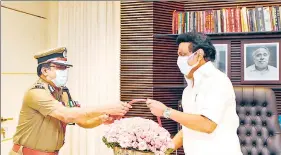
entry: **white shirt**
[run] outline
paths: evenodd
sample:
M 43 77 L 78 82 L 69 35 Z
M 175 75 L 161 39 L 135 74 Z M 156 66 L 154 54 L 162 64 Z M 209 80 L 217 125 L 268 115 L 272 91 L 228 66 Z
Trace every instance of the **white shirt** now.
M 203 115 L 211 120 L 217 124 L 217 126 L 213 133 L 209 134 L 197 131 L 182 126 L 183 135 L 183 143 L 184 151 L 186 155 L 242 155 L 239 140 L 237 133 L 237 129 L 239 125 L 239 118 L 236 112 L 236 106 L 235 95 L 233 87 L 231 82 L 227 76 L 222 72 L 215 68 L 211 62 L 207 62 L 196 71 L 194 73 L 194 87 L 192 87 L 192 81 L 188 80 L 187 79 L 188 85 L 183 92 L 182 101 L 183 110 L 185 113 Z
M 250 65 L 252 66 L 247 67 L 245 72 L 245 76 L 244 79 L 247 80 L 279 80 L 279 72 L 277 68 L 272 66 L 268 65 L 267 69 L 263 71 L 260 71 L 256 69 L 255 65 Z

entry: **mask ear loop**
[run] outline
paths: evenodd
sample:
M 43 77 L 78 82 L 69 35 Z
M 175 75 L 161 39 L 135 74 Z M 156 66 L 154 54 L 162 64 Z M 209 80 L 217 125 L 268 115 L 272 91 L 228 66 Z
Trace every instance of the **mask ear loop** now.
M 199 48 L 197 51 L 193 53 L 195 55 L 196 52 L 197 56 L 197 57 L 199 61 L 201 61 L 201 59 L 199 60 L 199 58 L 201 54 L 204 55 L 200 50 L 198 53 Z
M 191 53 L 193 54 L 189 56 L 187 60 L 187 64 L 188 63 L 192 57 L 194 57 L 197 52 L 197 51 L 193 53 Z M 189 65 L 190 64 L 188 64 L 188 65 Z
M 202 54 L 200 51 L 196 54 L 198 54 L 197 59 L 198 57 L 198 61 L 201 61 L 201 59 L 199 59 L 201 54 Z

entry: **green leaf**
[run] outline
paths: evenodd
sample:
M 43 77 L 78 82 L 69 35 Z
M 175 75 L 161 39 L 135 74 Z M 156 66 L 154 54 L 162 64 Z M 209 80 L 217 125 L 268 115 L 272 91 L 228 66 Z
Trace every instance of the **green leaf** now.
M 102 140 L 108 148 L 112 148 L 113 149 L 115 147 L 120 147 L 119 143 L 115 142 L 108 142 L 106 138 L 104 137 L 103 136 Z
M 169 149 L 166 150 L 165 154 L 168 155 L 170 155 L 173 151 L 174 153 L 174 149 L 169 148 Z

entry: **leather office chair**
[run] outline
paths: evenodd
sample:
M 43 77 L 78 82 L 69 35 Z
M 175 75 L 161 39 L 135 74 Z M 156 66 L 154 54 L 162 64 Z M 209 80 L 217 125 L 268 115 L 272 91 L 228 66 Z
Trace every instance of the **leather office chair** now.
M 270 88 L 254 87 L 243 86 L 241 87 L 234 87 L 236 95 L 237 111 L 240 121 L 240 125 L 237 131 L 240 141 L 241 148 L 244 155 L 281 155 L 281 130 L 278 121 L 278 116 L 276 108 L 276 100 L 274 92 Z

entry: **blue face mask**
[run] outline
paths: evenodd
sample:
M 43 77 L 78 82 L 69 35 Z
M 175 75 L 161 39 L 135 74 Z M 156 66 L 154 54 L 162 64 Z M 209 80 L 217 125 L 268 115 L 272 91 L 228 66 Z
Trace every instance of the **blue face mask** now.
M 52 80 L 51 81 L 58 87 L 66 86 L 65 85 L 68 79 L 68 71 L 67 69 L 65 70 L 56 70 L 56 78 Z
M 188 75 L 193 68 L 199 64 L 199 62 L 198 62 L 195 64 L 191 66 L 188 64 L 188 61 L 191 60 L 189 59 L 193 57 L 196 52 L 191 55 L 189 56 L 179 56 L 177 60 L 177 64 L 182 74 L 187 75 Z

